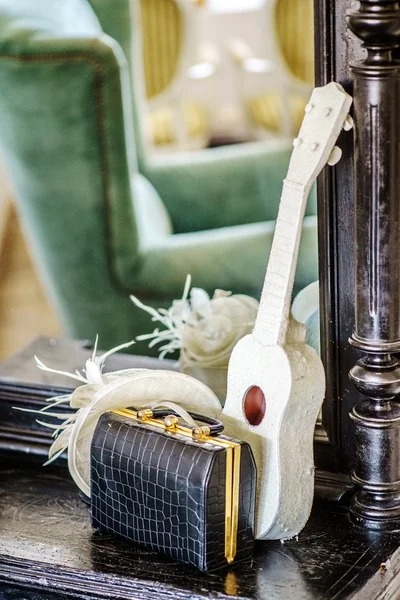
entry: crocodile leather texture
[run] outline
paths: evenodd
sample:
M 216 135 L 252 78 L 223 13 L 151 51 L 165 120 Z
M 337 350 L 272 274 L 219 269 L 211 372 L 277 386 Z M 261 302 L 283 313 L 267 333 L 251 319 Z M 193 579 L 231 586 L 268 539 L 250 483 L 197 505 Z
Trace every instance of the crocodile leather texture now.
M 225 554 L 225 515 L 226 449 L 207 442 L 199 442 L 119 415 L 107 413 L 100 418 L 92 441 L 91 458 L 91 509 L 93 526 L 101 531 L 118 534 L 131 541 L 206 571 L 214 570 L 227 565 Z M 252 556 L 254 541 L 254 523 L 256 480 L 256 468 L 250 445 L 241 441 L 241 456 L 237 548 L 235 562 Z

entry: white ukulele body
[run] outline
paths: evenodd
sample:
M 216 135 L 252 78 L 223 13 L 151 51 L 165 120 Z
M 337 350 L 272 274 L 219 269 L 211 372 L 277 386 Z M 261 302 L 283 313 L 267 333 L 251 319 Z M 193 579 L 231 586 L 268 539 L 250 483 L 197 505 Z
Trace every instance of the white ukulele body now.
M 334 145 L 341 130 L 352 128 L 348 113 L 352 100 L 338 84 L 332 83 L 313 91 L 299 135 L 295 142 L 287 176 L 284 184 L 272 247 L 254 332 L 240 340 L 233 351 L 229 363 L 227 397 L 223 413 L 223 420 L 228 434 L 251 443 L 257 466 L 258 480 L 256 519 L 256 538 L 261 539 L 284 539 L 297 535 L 307 522 L 313 501 L 314 482 L 313 437 L 316 420 L 324 398 L 325 386 L 324 370 L 318 354 L 305 343 L 305 326 L 290 317 L 291 299 L 306 204 L 311 186 L 326 163 L 335 164 L 342 154 Z M 255 413 L 250 401 L 254 389 L 257 398 L 262 400 Z
M 308 519 L 313 499 L 314 464 L 313 459 L 313 435 L 316 421 L 325 392 L 325 378 L 322 363 L 316 351 L 300 340 L 281 346 L 271 346 L 265 354 L 265 347 L 251 334 L 239 341 L 231 356 L 228 377 L 228 396 L 230 400 L 224 411 L 223 419 L 227 432 L 234 437 L 248 441 L 251 445 L 257 465 L 258 488 L 256 534 L 257 539 L 275 539 L 292 537 L 300 531 Z M 247 390 L 256 385 L 263 391 L 265 398 L 265 413 L 261 423 L 254 426 L 247 423 L 243 410 L 243 399 Z M 240 371 L 241 375 L 240 383 L 234 373 Z

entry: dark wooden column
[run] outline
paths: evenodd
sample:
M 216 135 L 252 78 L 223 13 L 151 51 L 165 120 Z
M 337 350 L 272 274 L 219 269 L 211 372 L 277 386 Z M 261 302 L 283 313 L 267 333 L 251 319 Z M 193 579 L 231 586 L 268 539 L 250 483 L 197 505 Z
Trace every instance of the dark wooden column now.
M 400 527 L 400 405 L 392 400 L 400 391 L 400 363 L 394 354 L 400 351 L 400 71 L 399 63 L 393 55 L 400 43 L 400 10 L 398 2 L 391 0 L 361 0 L 359 9 L 348 13 L 347 25 L 362 42 L 368 53 L 363 61 L 352 65 L 355 128 L 354 147 L 354 215 L 349 213 L 349 219 L 354 219 L 355 274 L 355 326 L 349 342 L 364 355 L 350 370 L 350 379 L 363 396 L 351 412 L 355 435 L 355 458 L 352 478 L 358 489 L 352 500 L 351 515 L 356 522 L 373 528 Z
M 326 397 L 323 408 L 323 428 L 326 433 L 316 450 L 316 464 L 321 469 L 343 473 L 351 473 L 354 455 L 354 426 L 349 417 L 349 413 L 361 395 L 349 381 L 348 372 L 362 354 L 348 343 L 354 327 L 354 262 L 354 203 L 353 182 L 354 178 L 353 149 L 353 136 L 351 132 L 339 137 L 338 144 L 343 151 L 343 157 L 333 169 L 324 169 L 318 179 L 318 223 L 320 280 L 321 354 L 326 373 Z M 315 24 L 315 43 L 316 85 L 324 85 L 330 81 L 337 81 L 352 95 L 353 85 L 349 64 L 362 59 L 365 53 L 360 41 L 347 26 L 345 16 L 353 0 L 314 0 Z

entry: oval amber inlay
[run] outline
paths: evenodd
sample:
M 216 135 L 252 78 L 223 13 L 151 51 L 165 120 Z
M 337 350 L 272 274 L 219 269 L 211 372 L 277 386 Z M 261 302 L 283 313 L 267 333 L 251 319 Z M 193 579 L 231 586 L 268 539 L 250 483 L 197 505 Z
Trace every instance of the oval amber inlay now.
M 257 386 L 251 386 L 247 391 L 244 398 L 244 412 L 247 420 L 250 424 L 254 426 L 259 425 L 262 421 L 264 417 L 266 408 L 266 403 L 264 394 L 262 390 Z

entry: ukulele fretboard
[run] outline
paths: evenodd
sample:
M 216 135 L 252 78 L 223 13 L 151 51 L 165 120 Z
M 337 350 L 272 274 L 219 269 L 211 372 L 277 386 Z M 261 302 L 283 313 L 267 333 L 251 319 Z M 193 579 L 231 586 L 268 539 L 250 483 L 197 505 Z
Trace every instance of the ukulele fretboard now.
M 271 251 L 254 332 L 259 341 L 265 345 L 271 345 L 282 344 L 285 339 L 287 329 L 298 254 L 301 237 L 302 226 L 308 194 L 304 185 L 285 180 L 281 200 Z

